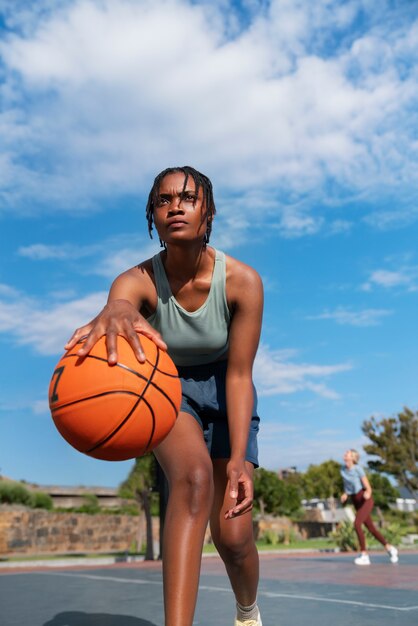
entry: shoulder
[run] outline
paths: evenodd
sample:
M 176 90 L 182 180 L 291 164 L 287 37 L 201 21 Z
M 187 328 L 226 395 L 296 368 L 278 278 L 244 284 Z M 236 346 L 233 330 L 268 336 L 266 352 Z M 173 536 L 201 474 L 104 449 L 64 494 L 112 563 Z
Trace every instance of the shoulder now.
M 151 276 L 153 276 L 153 269 L 152 260 L 151 258 L 142 262 L 137 265 L 126 270 L 117 276 L 114 282 L 124 283 L 126 282 L 130 283 L 137 282 L 139 283 L 147 279 Z
M 361 477 L 365 476 L 365 472 L 362 466 L 358 465 L 356 465 L 354 466 L 357 474 Z
M 133 300 L 146 298 L 155 289 L 154 284 L 154 278 L 152 264 L 152 259 L 147 259 L 139 264 L 123 272 L 113 281 L 110 294 L 112 298 L 125 298 Z
M 261 277 L 255 269 L 248 265 L 230 256 L 225 254 L 226 266 L 226 278 L 228 285 L 235 289 L 248 289 L 260 291 L 262 294 L 263 287 Z

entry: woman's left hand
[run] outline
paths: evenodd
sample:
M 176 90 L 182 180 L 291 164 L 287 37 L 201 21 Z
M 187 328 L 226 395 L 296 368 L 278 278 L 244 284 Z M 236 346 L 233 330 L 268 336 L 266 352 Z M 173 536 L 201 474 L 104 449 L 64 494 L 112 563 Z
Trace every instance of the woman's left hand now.
M 237 517 L 251 510 L 253 506 L 253 481 L 245 466 L 245 462 L 243 461 L 238 462 L 231 459 L 227 465 L 228 488 L 230 497 L 237 503 L 225 513 L 225 519 Z
M 364 490 L 363 496 L 364 500 L 370 500 L 372 493 L 371 495 L 371 491 L 366 490 L 365 492 Z

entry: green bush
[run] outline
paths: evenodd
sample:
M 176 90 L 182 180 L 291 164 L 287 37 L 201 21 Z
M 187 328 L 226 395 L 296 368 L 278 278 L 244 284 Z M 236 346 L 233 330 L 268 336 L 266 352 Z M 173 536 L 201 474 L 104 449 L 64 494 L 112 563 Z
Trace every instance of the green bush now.
M 266 529 L 262 534 L 259 539 L 263 543 L 267 545 L 276 546 L 279 544 L 283 544 L 287 545 L 295 542 L 301 540 L 300 534 L 292 527 L 278 532 L 272 529 Z
M 139 516 L 140 511 L 135 502 L 131 504 L 125 504 L 119 507 L 110 509 L 102 509 L 102 513 L 105 514 L 129 515 L 132 516 Z
M 0 481 L 0 503 L 15 504 L 20 504 L 28 506 L 31 506 L 31 494 L 28 489 L 19 483 L 15 482 L 6 482 Z
M 282 544 L 289 545 L 301 540 L 301 535 L 292 527 L 291 527 L 284 530 L 282 530 L 279 534 L 279 542 Z
M 42 492 L 33 492 L 31 495 L 30 506 L 33 508 L 37 508 L 49 510 L 53 510 L 53 500 L 49 494 Z
M 402 530 L 400 523 L 392 523 L 384 528 L 382 532 L 387 542 L 393 545 L 398 545 L 401 541 L 403 534 L 406 534 Z
M 352 523 L 348 521 L 342 521 L 337 527 L 334 531 L 330 533 L 329 537 L 337 544 L 341 551 L 352 551 L 358 549 L 358 542 L 356 533 L 354 527 Z
M 271 529 L 265 529 L 260 538 L 261 541 L 268 545 L 275 546 L 280 542 L 280 538 L 278 533 L 275 531 Z
M 101 512 L 101 510 L 97 496 L 94 494 L 85 494 L 83 497 L 83 503 L 81 506 L 74 509 L 76 512 L 92 514 L 97 514 Z
M 53 500 L 49 495 L 43 492 L 30 492 L 23 484 L 16 482 L 6 482 L 0 481 L 0 503 L 15 504 L 21 504 L 33 508 L 40 508 L 48 510 L 53 509 Z

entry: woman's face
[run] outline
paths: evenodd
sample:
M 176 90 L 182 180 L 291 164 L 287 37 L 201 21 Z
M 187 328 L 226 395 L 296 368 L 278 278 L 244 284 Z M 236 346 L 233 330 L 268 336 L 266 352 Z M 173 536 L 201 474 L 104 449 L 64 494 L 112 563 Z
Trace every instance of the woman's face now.
M 155 226 L 159 236 L 165 243 L 196 240 L 203 237 L 207 227 L 207 212 L 203 200 L 203 191 L 201 187 L 197 195 L 193 178 L 189 175 L 185 186 L 185 176 L 182 171 L 166 175 L 161 182 L 158 197 L 153 216 Z
M 345 463 L 353 463 L 352 453 L 351 450 L 347 450 L 344 454 L 344 455 L 343 459 Z

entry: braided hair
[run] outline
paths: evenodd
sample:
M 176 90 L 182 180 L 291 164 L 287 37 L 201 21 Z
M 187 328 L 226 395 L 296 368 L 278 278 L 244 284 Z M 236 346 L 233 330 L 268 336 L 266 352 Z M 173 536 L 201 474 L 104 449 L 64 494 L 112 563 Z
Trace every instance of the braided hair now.
M 180 167 L 174 167 L 168 168 L 159 173 L 155 179 L 149 195 L 146 207 L 146 217 L 148 224 L 148 229 L 150 237 L 152 238 L 154 208 L 159 203 L 159 193 L 161 181 L 168 175 L 181 172 L 185 175 L 183 187 L 182 196 L 185 192 L 189 176 L 191 176 L 195 185 L 195 192 L 197 197 L 201 187 L 203 191 L 203 201 L 202 206 L 207 210 L 207 227 L 204 239 L 204 245 L 208 244 L 212 228 L 212 221 L 216 211 L 213 195 L 213 191 L 212 184 L 209 178 L 189 165 Z M 161 245 L 165 248 L 165 243 L 160 241 Z

